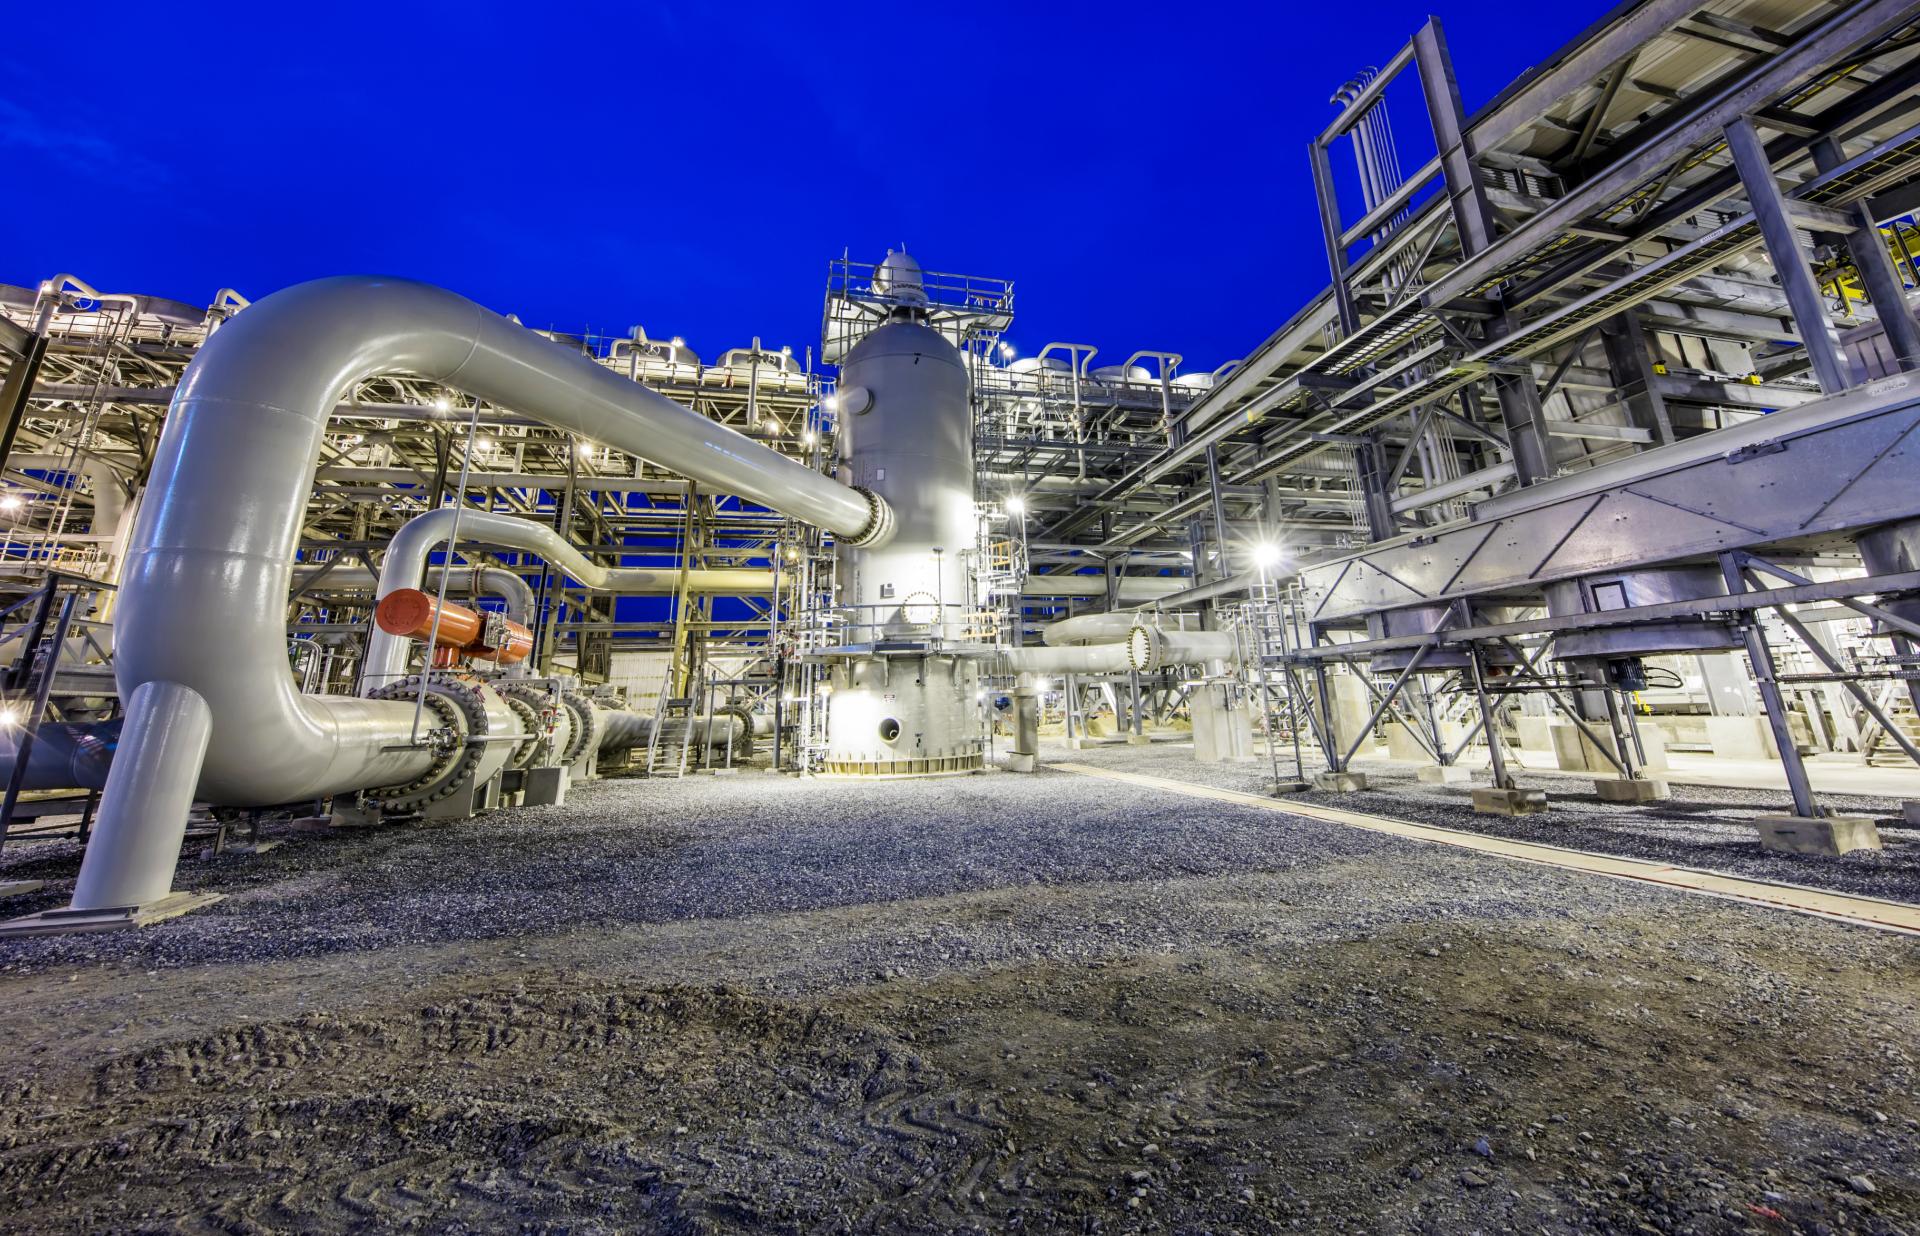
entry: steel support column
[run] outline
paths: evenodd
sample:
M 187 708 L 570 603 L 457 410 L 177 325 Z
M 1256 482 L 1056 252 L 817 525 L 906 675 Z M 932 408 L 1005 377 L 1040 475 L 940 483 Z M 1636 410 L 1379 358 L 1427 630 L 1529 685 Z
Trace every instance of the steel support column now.
M 1802 759 L 1793 741 L 1784 698 L 1777 681 L 1775 665 L 1757 613 L 1743 611 L 1738 618 L 1754 677 L 1792 794 L 1796 815 L 1812 819 L 1820 814 Z M 1748 587 L 1738 559 L 1734 554 L 1721 554 L 1718 559 L 1729 593 L 1744 593 Z
M 1862 201 L 1848 208 L 1858 227 L 1844 239 L 1900 370 L 1920 370 L 1920 326 L 1906 297 L 1903 281 L 1895 267 L 1867 201 Z M 1845 162 L 1844 152 L 1835 138 L 1828 134 L 1815 140 L 1812 147 L 1815 167 L 1823 173 Z
M 1770 258 L 1817 381 L 1824 393 L 1835 394 L 1851 386 L 1850 367 L 1841 349 L 1837 333 L 1808 260 L 1796 234 L 1797 225 L 1790 214 L 1764 146 L 1748 118 L 1741 117 L 1725 127 L 1725 138 L 1748 197 Z
M 1481 653 L 1478 644 L 1468 644 L 1472 678 L 1481 717 L 1481 728 L 1485 734 L 1489 752 L 1492 784 L 1495 789 L 1511 790 L 1516 788 L 1506 769 L 1499 736 L 1485 685 Z

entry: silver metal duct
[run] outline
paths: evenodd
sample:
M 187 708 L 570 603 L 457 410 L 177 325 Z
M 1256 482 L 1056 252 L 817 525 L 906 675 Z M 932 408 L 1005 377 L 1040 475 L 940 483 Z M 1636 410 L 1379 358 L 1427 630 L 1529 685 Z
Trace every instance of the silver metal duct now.
M 375 276 L 317 280 L 275 294 L 238 313 L 207 341 L 185 373 L 168 414 L 125 564 L 116 632 L 116 677 L 128 710 L 121 743 L 72 903 L 81 909 L 131 906 L 163 896 L 170 886 L 186 812 L 195 796 L 237 806 L 280 803 L 411 781 L 432 766 L 436 753 L 414 737 L 415 707 L 406 701 L 300 695 L 286 669 L 284 615 L 294 549 L 330 413 L 355 384 L 392 372 L 413 374 L 521 412 L 853 539 L 881 535 L 890 521 L 883 502 L 833 481 L 446 290 Z

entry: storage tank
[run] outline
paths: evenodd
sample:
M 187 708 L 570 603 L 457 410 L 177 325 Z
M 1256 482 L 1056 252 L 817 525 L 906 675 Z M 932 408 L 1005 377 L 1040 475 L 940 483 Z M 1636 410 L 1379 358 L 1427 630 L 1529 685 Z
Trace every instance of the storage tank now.
M 984 743 L 977 705 L 978 669 L 964 636 L 972 603 L 969 555 L 977 538 L 969 377 L 961 352 L 926 324 L 918 265 L 901 252 L 883 262 L 895 301 L 889 320 L 866 335 L 848 353 L 839 377 L 841 479 L 879 494 L 892 509 L 896 526 L 891 540 L 879 549 L 847 548 L 841 575 L 849 654 L 835 661 L 828 727 L 828 771 L 837 773 L 892 776 L 967 771 L 981 767 Z
M 1091 377 L 1098 382 L 1116 385 L 1154 385 L 1153 375 L 1146 367 L 1138 365 L 1111 365 L 1097 367 L 1091 370 Z

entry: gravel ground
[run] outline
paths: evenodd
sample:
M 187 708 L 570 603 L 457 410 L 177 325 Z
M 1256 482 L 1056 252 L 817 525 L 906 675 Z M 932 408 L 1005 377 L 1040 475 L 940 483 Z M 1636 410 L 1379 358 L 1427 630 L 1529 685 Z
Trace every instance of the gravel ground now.
M 0 1230 L 785 1231 L 1920 1231 L 1920 1110 L 1912 1044 L 1920 1019 L 1920 941 L 1059 772 L 933 781 L 808 783 L 762 775 L 580 786 L 565 807 L 332 835 L 292 833 L 265 855 L 184 862 L 176 886 L 227 894 L 211 908 L 144 931 L 0 943 Z M 11 912 L 60 902 L 78 865 L 71 846 L 46 843 L 9 848 L 0 875 L 54 882 Z M 1073 757 L 1168 776 L 1237 776 L 1170 748 L 1088 750 Z
M 1632 806 L 1603 802 L 1592 790 L 1593 777 L 1538 770 L 1513 770 L 1518 785 L 1548 792 L 1548 813 L 1506 818 L 1473 813 L 1468 784 L 1436 785 L 1419 782 L 1415 765 L 1381 760 L 1355 760 L 1353 768 L 1369 777 L 1369 790 L 1350 794 L 1299 793 L 1286 796 L 1301 801 L 1490 835 L 1725 872 L 1735 875 L 1920 904 L 1920 830 L 1905 824 L 1897 798 L 1822 793 L 1820 803 L 1838 812 L 1877 819 L 1885 848 L 1832 858 L 1767 852 L 1758 845 L 1753 820 L 1762 814 L 1792 814 L 1791 799 L 1784 790 L 1724 788 L 1673 783 L 1671 800 Z M 1175 743 L 1142 748 L 1102 744 L 1074 752 L 1060 745 L 1044 757 L 1262 795 L 1272 792 L 1273 777 L 1268 759 L 1205 766 L 1192 761 L 1190 747 Z M 1325 768 L 1323 762 L 1309 755 L 1305 761 L 1308 776 Z M 1291 751 L 1282 754 L 1281 774 L 1291 775 Z M 1488 772 L 1480 769 L 1474 784 L 1489 785 Z

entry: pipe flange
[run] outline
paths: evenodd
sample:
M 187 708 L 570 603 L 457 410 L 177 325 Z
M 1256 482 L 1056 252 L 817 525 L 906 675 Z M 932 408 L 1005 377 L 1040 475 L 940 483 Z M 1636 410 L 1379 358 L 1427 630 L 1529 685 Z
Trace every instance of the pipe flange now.
M 845 538 L 845 543 L 853 547 L 870 547 L 882 544 L 891 538 L 895 529 L 895 514 L 886 500 L 873 491 L 861 486 L 851 486 L 853 490 L 867 500 L 869 508 L 869 517 L 867 525 L 858 535 Z
M 496 684 L 496 689 L 521 718 L 533 742 L 511 764 L 512 768 L 523 769 L 535 766 L 551 748 L 552 728 L 544 720 L 547 709 L 565 707 L 552 691 L 529 683 L 507 680 Z
M 507 767 L 516 770 L 521 770 L 531 765 L 544 743 L 540 714 L 534 705 L 513 692 L 501 691 L 502 700 L 519 721 L 528 738 L 509 756 Z
M 366 796 L 387 810 L 417 810 L 454 793 L 467 779 L 482 758 L 489 726 L 484 698 L 478 687 L 451 677 L 435 675 L 426 679 L 425 704 L 456 738 L 420 778 L 400 786 L 378 787 L 365 791 Z M 375 690 L 369 698 L 408 700 L 420 697 L 422 676 L 413 675 Z
M 751 712 L 744 706 L 733 704 L 723 704 L 714 708 L 709 720 L 709 730 L 713 717 L 728 715 L 736 717 L 740 720 L 740 741 L 734 749 L 739 758 L 751 758 L 753 751 L 753 718 Z
M 567 745 L 561 755 L 560 763 L 570 765 L 574 763 L 591 748 L 597 750 L 599 733 L 595 721 L 592 703 L 584 696 L 572 691 L 564 691 L 561 700 L 574 716 L 575 724 Z
M 1159 670 L 1166 662 L 1166 641 L 1157 629 L 1144 626 L 1135 626 L 1129 631 L 1126 641 L 1126 655 L 1131 668 L 1137 672 L 1150 672 Z

